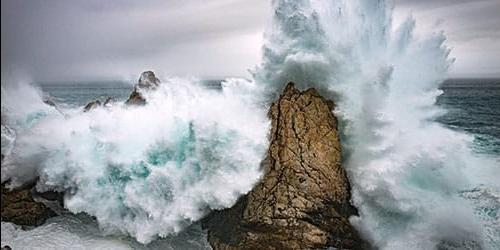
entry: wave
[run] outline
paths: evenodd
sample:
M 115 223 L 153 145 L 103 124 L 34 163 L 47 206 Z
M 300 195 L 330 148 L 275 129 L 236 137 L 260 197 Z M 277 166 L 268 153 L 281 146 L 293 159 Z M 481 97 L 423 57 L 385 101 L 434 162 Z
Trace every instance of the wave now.
M 16 131 L 7 135 L 7 155 L 2 171 L 2 180 L 10 178 L 15 186 L 39 176 L 38 190 L 58 189 L 66 191 L 65 206 L 72 212 L 85 212 L 95 217 L 104 232 L 110 234 L 130 234 L 142 243 L 178 232 L 203 216 L 211 209 L 231 207 L 239 196 L 250 190 L 262 174 L 259 167 L 268 145 L 267 138 L 269 122 L 266 116 L 266 106 L 290 80 L 300 88 L 315 87 L 326 97 L 334 98 L 337 104 L 334 111 L 340 119 L 346 167 L 352 186 L 354 203 L 360 214 L 350 220 L 372 244 L 382 249 L 499 249 L 500 243 L 499 157 L 479 155 L 471 151 L 472 136 L 446 128 L 434 120 L 445 111 L 435 105 L 436 97 L 442 93 L 438 88 L 452 62 L 443 32 L 420 36 L 414 34 L 416 22 L 411 16 L 398 27 L 393 27 L 392 6 L 381 0 L 344 0 L 334 1 L 304 0 L 274 0 L 273 22 L 265 37 L 262 65 L 253 70 L 253 80 L 227 79 L 220 92 L 206 90 L 187 80 L 171 79 L 163 83 L 157 91 L 147 93 L 148 106 L 128 107 L 118 104 L 84 113 L 79 109 L 56 110 L 42 103 L 38 92 L 30 88 L 2 89 L 2 110 L 7 110 L 6 123 Z M 4 139 L 2 134 L 2 155 L 4 151 Z
M 14 187 L 39 176 L 37 190 L 65 190 L 65 207 L 75 213 L 84 212 L 96 218 L 105 234 L 130 234 L 142 243 L 147 243 L 158 237 L 176 233 L 201 218 L 210 210 L 231 207 L 239 196 L 249 191 L 261 175 L 260 164 L 267 149 L 267 133 L 269 125 L 267 110 L 249 95 L 254 87 L 252 82 L 235 79 L 226 80 L 220 92 L 208 90 L 191 81 L 180 79 L 171 79 L 161 84 L 157 90 L 145 93 L 149 105 L 133 107 L 119 104 L 84 112 L 80 109 L 65 109 L 62 113 L 50 106 L 43 104 L 39 95 L 30 95 L 34 90 L 27 87 L 2 89 L 2 108 L 7 110 L 7 124 L 17 132 L 14 144 L 2 167 L 2 178 L 10 178 Z
M 254 73 L 257 80 L 267 85 L 270 90 L 280 89 L 287 81 L 293 81 L 304 88 L 315 87 L 322 91 L 323 95 L 335 98 L 337 105 L 335 112 L 341 121 L 346 160 L 344 164 L 348 171 L 353 188 L 353 202 L 359 208 L 360 216 L 351 218 L 352 223 L 376 246 L 382 249 L 439 249 L 472 248 L 497 249 L 500 245 L 499 211 L 500 207 L 498 176 L 500 176 L 499 158 L 474 154 L 470 148 L 472 136 L 451 130 L 434 121 L 443 111 L 435 105 L 436 98 L 442 93 L 438 88 L 453 61 L 449 56 L 450 51 L 445 45 L 445 35 L 441 32 L 418 37 L 414 33 L 416 22 L 411 16 L 397 28 L 392 27 L 392 6 L 381 0 L 338 1 L 276 0 L 274 5 L 273 27 L 268 31 L 264 48 L 264 62 Z M 472 190 L 488 198 L 487 205 L 478 204 L 479 195 L 468 195 Z

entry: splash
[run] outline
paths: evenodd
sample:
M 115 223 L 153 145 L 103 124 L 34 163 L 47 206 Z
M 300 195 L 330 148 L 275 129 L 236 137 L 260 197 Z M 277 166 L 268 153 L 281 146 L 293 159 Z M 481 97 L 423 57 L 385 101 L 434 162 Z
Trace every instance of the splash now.
M 383 249 L 473 249 L 477 248 L 496 249 L 500 246 L 500 223 L 498 213 L 500 208 L 498 179 L 500 175 L 499 160 L 473 154 L 469 146 L 472 140 L 471 136 L 448 129 L 433 121 L 444 111 L 434 105 L 437 96 L 441 94 L 437 87 L 445 78 L 449 67 L 453 61 L 449 56 L 450 51 L 445 45 L 444 33 L 434 33 L 420 38 L 414 34 L 416 23 L 411 16 L 397 28 L 392 27 L 392 6 L 381 0 L 336 1 L 276 0 L 273 4 L 274 8 L 273 25 L 267 34 L 262 67 L 255 69 L 255 79 L 272 91 L 280 89 L 287 81 L 293 81 L 303 88 L 316 87 L 329 97 L 334 97 L 338 105 L 335 112 L 341 118 L 344 147 L 346 151 L 346 166 L 353 186 L 353 202 L 359 208 L 360 216 L 351 219 L 364 236 L 376 246 Z
M 267 139 L 268 121 L 265 108 L 249 96 L 254 84 L 244 80 L 230 79 L 223 83 L 222 91 L 207 90 L 191 81 L 180 79 L 169 79 L 156 90 L 145 93 L 148 105 L 136 107 L 119 104 L 84 112 L 80 109 L 66 109 L 61 112 L 41 102 L 39 95 L 31 95 L 33 88 L 23 88 L 19 91 L 10 89 L 2 90 L 2 107 L 8 111 L 7 124 L 17 132 L 15 142 L 2 167 L 2 177 L 9 177 L 15 186 L 39 176 L 37 188 L 41 190 L 65 190 L 65 207 L 75 213 L 84 212 L 95 217 L 105 234 L 129 234 L 142 243 L 147 243 L 159 236 L 163 237 L 180 231 L 204 216 L 209 210 L 230 207 L 239 196 L 249 191 L 261 175 L 259 164 L 267 149 Z

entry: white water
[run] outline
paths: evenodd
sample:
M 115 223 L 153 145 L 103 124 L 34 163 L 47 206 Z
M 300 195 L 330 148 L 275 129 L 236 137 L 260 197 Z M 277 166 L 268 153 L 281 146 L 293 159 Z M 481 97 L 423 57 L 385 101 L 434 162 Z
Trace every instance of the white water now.
M 451 61 L 443 33 L 434 33 L 422 38 L 413 35 L 416 22 L 410 16 L 399 28 L 392 27 L 392 7 L 382 0 L 300 1 L 276 0 L 274 4 L 275 13 L 272 28 L 268 33 L 264 51 L 264 63 L 255 73 L 256 80 L 270 85 L 270 90 L 279 90 L 288 81 L 295 81 L 299 86 L 319 88 L 325 96 L 334 97 L 338 105 L 335 111 L 343 125 L 343 142 L 346 153 L 346 166 L 353 186 L 353 202 L 360 210 L 360 217 L 352 218 L 352 222 L 372 244 L 383 249 L 430 249 L 439 248 L 462 249 L 471 248 L 500 249 L 500 181 L 500 160 L 474 155 L 469 147 L 472 138 L 468 135 L 450 130 L 433 121 L 442 111 L 433 104 L 440 93 L 438 86 L 446 76 Z
M 267 149 L 268 122 L 265 108 L 247 97 L 254 87 L 253 83 L 242 80 L 226 80 L 222 92 L 204 89 L 191 81 L 179 79 L 172 79 L 163 83 L 157 90 L 145 93 L 149 105 L 138 107 L 127 107 L 121 104 L 104 107 L 85 113 L 81 110 L 67 109 L 63 114 L 31 95 L 32 89 L 13 87 L 2 91 L 2 108 L 6 109 L 6 123 L 17 132 L 13 148 L 2 166 L 2 178 L 10 178 L 14 186 L 40 176 L 37 188 L 41 191 L 54 189 L 66 191 L 64 206 L 73 213 L 84 212 L 97 218 L 101 230 L 106 234 L 127 234 L 146 244 L 158 236 L 165 236 L 176 233 L 203 217 L 209 210 L 230 207 L 239 196 L 249 191 L 261 175 L 260 163 Z
M 142 242 L 177 232 L 203 216 L 210 208 L 230 207 L 240 195 L 248 191 L 260 176 L 259 165 L 267 146 L 267 130 L 266 107 L 261 106 L 261 86 L 265 87 L 265 95 L 276 96 L 287 81 L 294 81 L 302 88 L 315 87 L 337 102 L 336 113 L 341 120 L 347 168 L 353 189 L 353 201 L 361 214 L 351 220 L 366 239 L 381 249 L 460 249 L 471 248 L 500 249 L 499 207 L 499 160 L 474 155 L 469 148 L 471 136 L 446 129 L 432 120 L 442 112 L 433 104 L 440 93 L 437 88 L 452 62 L 442 32 L 418 38 L 413 33 L 416 23 L 411 17 L 399 27 L 392 27 L 391 8 L 383 0 L 295 1 L 276 0 L 273 4 L 275 11 L 272 27 L 267 31 L 262 65 L 255 70 L 255 82 L 229 79 L 222 93 L 209 92 L 180 79 L 170 81 L 157 92 L 148 94 L 149 105 L 138 108 L 126 108 L 120 105 L 84 113 L 78 110 L 65 110 L 65 116 L 37 100 L 38 93 L 23 88 L 19 93 L 2 90 L 2 108 L 8 108 L 8 123 L 17 130 L 14 147 L 4 147 L 10 153 L 1 178 L 12 177 L 15 182 L 23 182 L 37 174 L 41 175 L 40 189 L 55 188 L 68 190 L 65 204 L 72 212 L 84 211 L 96 217 L 102 230 L 106 233 L 131 235 Z M 47 235 L 53 233 L 48 223 L 40 228 Z

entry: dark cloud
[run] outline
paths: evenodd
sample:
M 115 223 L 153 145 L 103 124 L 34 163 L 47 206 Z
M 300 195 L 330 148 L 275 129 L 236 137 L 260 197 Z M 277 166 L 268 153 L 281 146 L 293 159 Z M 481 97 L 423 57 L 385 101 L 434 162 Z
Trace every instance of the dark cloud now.
M 1 49 L 2 71 L 9 68 L 22 68 L 36 79 L 45 80 L 108 78 L 120 77 L 150 68 L 169 74 L 190 74 L 212 77 L 232 75 L 242 76 L 259 61 L 261 37 L 270 13 L 270 3 L 266 0 L 182 0 L 152 0 L 146 1 L 124 0 L 48 0 L 44 1 L 28 0 L 1 0 Z M 454 56 L 460 59 L 454 70 L 463 73 L 500 74 L 500 36 L 500 0 L 396 0 L 397 12 L 402 13 L 412 12 L 423 29 L 434 29 L 436 25 L 447 32 L 450 44 L 454 49 Z M 477 64 L 480 56 L 487 64 Z
M 198 66 L 199 71 L 192 73 L 204 75 L 241 74 L 252 65 L 241 64 L 237 67 L 233 66 L 226 67 L 220 63 L 226 60 L 230 62 L 236 60 L 248 63 L 247 45 L 243 44 L 247 38 L 261 33 L 266 21 L 267 1 L 142 1 L 122 1 L 102 0 L 78 1 L 56 0 L 44 1 L 8 0 L 2 2 L 2 64 L 25 68 L 34 74 L 35 78 L 48 79 L 55 77 L 85 77 L 104 76 L 115 77 L 123 72 L 140 71 L 144 67 L 153 67 L 171 74 L 187 73 L 187 69 L 180 67 L 187 58 L 192 59 L 193 64 L 203 61 L 214 61 L 202 69 Z M 225 51 L 213 51 L 218 45 L 225 45 L 229 41 L 237 42 L 234 46 L 240 48 L 240 53 L 229 48 Z M 199 49 L 201 44 L 207 44 L 212 51 L 203 51 Z M 259 45 L 255 44 L 255 58 L 259 53 Z M 205 55 L 213 57 L 197 60 Z M 178 55 L 183 50 L 186 54 Z

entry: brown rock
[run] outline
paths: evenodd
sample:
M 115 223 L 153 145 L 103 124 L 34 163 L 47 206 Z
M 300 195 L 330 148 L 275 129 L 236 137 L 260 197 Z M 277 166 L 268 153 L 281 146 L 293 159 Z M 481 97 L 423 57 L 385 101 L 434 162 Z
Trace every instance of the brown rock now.
M 155 75 L 153 71 L 146 71 L 142 73 L 138 81 L 138 87 L 141 88 L 154 88 L 158 86 L 160 82 L 160 81 Z
M 14 223 L 19 225 L 36 226 L 43 224 L 47 219 L 56 215 L 54 212 L 43 204 L 35 201 L 32 196 L 32 189 L 34 184 L 29 185 L 12 190 L 7 189 L 4 182 L 1 186 L 1 220 Z
M 313 88 L 302 93 L 289 83 L 278 101 L 272 105 L 269 114 L 272 120 L 271 143 L 267 158 L 264 163 L 265 174 L 262 180 L 251 192 L 244 196 L 231 208 L 214 212 L 203 221 L 203 226 L 208 229 L 208 240 L 214 249 L 314 249 L 331 247 L 345 249 L 362 249 L 367 248 L 347 219 L 356 213 L 356 209 L 350 205 L 350 188 L 346 173 L 341 164 L 341 148 L 337 127 L 337 121 L 331 110 L 333 103 L 325 100 Z
M 146 104 L 146 100 L 141 93 L 141 91 L 151 90 L 154 89 L 159 86 L 160 82 L 160 80 L 155 76 L 154 72 L 150 71 L 146 71 L 141 74 L 141 75 L 133 91 L 125 103 L 127 105 L 144 105 Z
M 127 105 L 144 105 L 146 104 L 146 100 L 139 91 L 137 87 L 138 86 L 136 86 L 125 103 Z

